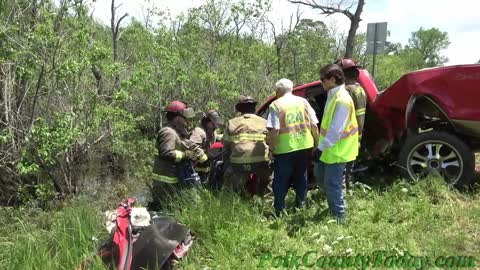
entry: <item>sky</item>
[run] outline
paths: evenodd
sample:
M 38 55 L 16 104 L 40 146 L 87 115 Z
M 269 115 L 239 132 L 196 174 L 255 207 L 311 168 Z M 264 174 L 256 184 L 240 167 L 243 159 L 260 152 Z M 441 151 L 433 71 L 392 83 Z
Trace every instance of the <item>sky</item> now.
M 466 64 L 476 63 L 480 58 L 480 52 L 478 48 L 480 43 L 480 17 L 478 13 L 480 9 L 480 0 L 367 0 L 362 15 L 362 20 L 358 32 L 366 32 L 367 23 L 378 22 L 387 22 L 387 28 L 391 35 L 387 39 L 387 41 L 407 44 L 411 33 L 422 27 L 427 28 L 435 27 L 447 32 L 450 40 L 450 46 L 442 53 L 450 59 L 447 65 Z M 206 0 L 115 0 L 120 6 L 119 11 L 122 15 L 126 12 L 143 21 L 143 10 L 149 6 L 154 5 L 162 10 L 168 10 L 172 17 L 187 12 L 189 8 L 201 6 Z M 349 27 L 349 21 L 344 15 L 335 15 L 328 17 L 321 15 L 310 7 L 300 6 L 299 10 L 303 18 L 307 18 L 324 21 L 329 25 L 336 26 L 342 32 L 347 32 Z M 282 20 L 287 24 L 290 16 L 296 12 L 298 6 L 290 3 L 286 0 L 272 0 L 272 10 L 271 15 L 277 19 L 276 24 L 280 25 Z M 94 18 L 109 24 L 110 16 L 110 0 L 96 0 L 92 5 Z

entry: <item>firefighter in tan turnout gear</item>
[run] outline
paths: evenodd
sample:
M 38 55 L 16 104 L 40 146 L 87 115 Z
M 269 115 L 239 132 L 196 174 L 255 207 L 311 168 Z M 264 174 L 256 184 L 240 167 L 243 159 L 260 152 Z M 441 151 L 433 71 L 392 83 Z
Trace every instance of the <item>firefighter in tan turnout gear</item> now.
M 359 141 L 361 143 L 363 127 L 364 127 L 365 118 L 367 101 L 366 92 L 358 82 L 359 70 L 357 70 L 361 67 L 357 65 L 353 60 L 348 58 L 344 58 L 336 61 L 336 64 L 340 66 L 344 72 L 345 78 L 345 88 L 350 95 L 353 101 L 355 109 L 355 114 L 357 121 L 358 125 Z M 353 168 L 355 161 L 352 161 L 347 163 L 345 171 L 345 186 L 347 191 L 350 190 Z
M 195 116 L 193 109 L 188 107 L 184 102 L 176 100 L 167 105 L 166 111 L 167 125 L 160 129 L 156 142 L 156 147 L 158 152 L 155 156 L 155 161 L 153 167 L 153 183 L 151 187 L 152 197 L 153 200 L 149 207 L 152 208 L 160 208 L 160 202 L 165 200 L 172 196 L 181 183 L 182 177 L 185 177 L 185 170 L 182 170 L 182 166 L 187 166 L 191 164 L 184 161 L 203 162 L 207 160 L 207 156 L 200 148 L 190 147 L 191 143 L 189 144 L 184 141 L 188 136 L 187 128 L 189 120 Z
M 200 147 L 204 152 L 204 153 L 208 153 L 210 146 L 217 141 L 215 130 L 224 124 L 223 118 L 222 118 L 217 110 L 210 110 L 201 118 L 200 126 L 195 128 L 192 132 L 190 136 L 190 141 L 194 143 Z M 199 175 L 203 184 L 206 182 L 208 177 L 211 165 L 209 161 L 205 161 L 207 162 L 199 163 L 195 166 L 195 170 Z
M 252 97 L 241 95 L 235 107 L 237 111 L 241 113 L 241 116 L 232 119 L 227 122 L 223 139 L 228 158 L 227 165 L 224 176 L 225 187 L 244 194 L 247 188 L 247 181 L 250 173 L 256 173 L 256 181 L 253 186 L 253 192 L 257 195 L 262 196 L 266 194 L 271 180 L 271 170 L 269 167 L 269 149 L 266 143 L 266 136 L 268 133 L 266 120 L 260 117 L 255 114 L 255 108 L 257 103 Z

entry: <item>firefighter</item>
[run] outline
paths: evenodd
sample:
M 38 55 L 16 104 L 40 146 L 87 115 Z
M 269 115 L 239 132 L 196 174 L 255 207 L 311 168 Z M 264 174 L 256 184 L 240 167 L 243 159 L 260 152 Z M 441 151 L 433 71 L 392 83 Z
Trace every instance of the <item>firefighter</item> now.
M 227 158 L 227 167 L 224 176 L 226 187 L 232 189 L 245 195 L 247 190 L 247 184 L 251 184 L 248 189 L 252 193 L 262 197 L 268 192 L 268 187 L 271 181 L 271 171 L 269 167 L 269 149 L 266 143 L 266 136 L 268 133 L 266 120 L 260 117 L 255 114 L 255 108 L 257 103 L 252 97 L 241 95 L 238 102 L 235 106 L 236 110 L 242 115 L 228 121 L 224 133 L 223 140 Z M 247 183 L 247 179 L 255 180 L 249 177 L 251 173 L 255 173 L 257 179 L 252 183 Z
M 346 205 L 344 197 L 344 191 L 342 187 L 344 180 L 343 174 L 347 163 L 356 159 L 359 150 L 358 127 L 357 121 L 355 115 L 355 108 L 352 99 L 348 93 L 344 86 L 344 75 L 341 67 L 335 64 L 324 66 L 320 71 L 320 77 L 324 88 L 328 94 L 325 110 L 321 123 L 319 141 L 318 147 L 313 151 L 314 169 L 314 173 L 317 180 L 325 192 L 330 212 L 336 219 L 339 224 L 343 223 L 345 214 Z
M 215 131 L 221 126 L 225 123 L 217 110 L 210 110 L 201 118 L 200 126 L 195 128 L 191 133 L 189 140 L 194 143 L 200 147 L 204 152 L 204 153 L 208 153 L 211 145 L 217 141 L 217 135 Z M 209 173 L 211 166 L 210 161 L 205 161 L 207 162 L 200 163 L 195 166 L 195 170 L 199 175 L 201 179 L 202 183 L 206 183 Z
M 358 82 L 359 70 L 360 66 L 357 65 L 353 60 L 348 58 L 344 58 L 336 61 L 336 64 L 340 66 L 344 72 L 345 78 L 345 88 L 350 95 L 353 101 L 355 108 L 355 113 L 358 125 L 359 141 L 361 144 L 362 133 L 364 125 L 367 101 L 366 92 Z M 345 171 L 345 181 L 346 191 L 350 190 L 350 186 L 352 177 L 352 173 L 355 161 L 352 161 L 347 163 Z
M 183 182 L 181 181 L 189 177 L 185 172 L 188 168 L 183 168 L 183 166 L 190 166 L 190 161 L 199 162 L 203 162 L 207 160 L 207 156 L 198 148 L 194 149 L 187 147 L 184 141 L 188 136 L 187 127 L 189 124 L 189 120 L 195 116 L 193 109 L 188 107 L 184 102 L 176 100 L 167 105 L 166 111 L 167 125 L 160 129 L 156 142 L 156 147 L 158 152 L 155 156 L 155 162 L 153 168 L 153 183 L 151 187 L 152 197 L 153 200 L 149 206 L 151 208 L 159 208 L 161 201 L 171 197 Z

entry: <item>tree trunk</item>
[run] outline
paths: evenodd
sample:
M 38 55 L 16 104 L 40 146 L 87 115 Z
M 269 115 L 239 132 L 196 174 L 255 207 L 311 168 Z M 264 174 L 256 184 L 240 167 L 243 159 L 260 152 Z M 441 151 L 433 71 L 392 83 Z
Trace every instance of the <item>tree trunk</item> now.
M 352 58 L 354 48 L 355 44 L 355 38 L 358 27 L 361 20 L 361 14 L 363 10 L 363 7 L 365 3 L 365 0 L 359 0 L 356 11 L 355 12 L 353 16 L 350 20 L 351 21 L 347 39 L 346 44 L 345 58 Z
M 116 21 L 115 18 L 116 13 L 115 0 L 111 0 L 111 30 L 112 34 L 113 52 L 113 59 L 114 63 L 118 63 L 118 41 L 120 36 L 119 27 L 120 24 L 122 20 L 128 16 L 128 13 L 126 13 Z M 114 92 L 120 88 L 120 79 L 118 71 L 115 75 L 114 86 L 113 92 Z

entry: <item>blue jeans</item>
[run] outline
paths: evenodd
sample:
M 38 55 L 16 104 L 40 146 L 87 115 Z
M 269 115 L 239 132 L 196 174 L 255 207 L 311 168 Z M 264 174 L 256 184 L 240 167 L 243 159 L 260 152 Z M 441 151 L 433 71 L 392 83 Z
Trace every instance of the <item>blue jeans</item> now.
M 273 182 L 274 202 L 274 206 L 275 210 L 279 211 L 285 208 L 285 198 L 288 191 L 290 180 L 293 177 L 294 188 L 296 193 L 296 201 L 297 205 L 304 205 L 307 197 L 307 175 L 308 153 L 311 149 L 306 149 L 283 154 L 274 155 L 274 178 Z
M 319 162 L 314 162 L 314 175 L 317 181 L 326 194 L 328 205 L 332 215 L 338 218 L 342 218 L 344 215 L 346 207 L 346 203 L 344 198 L 343 183 L 344 172 L 346 163 L 341 163 L 327 164 L 321 161 L 317 161 Z

